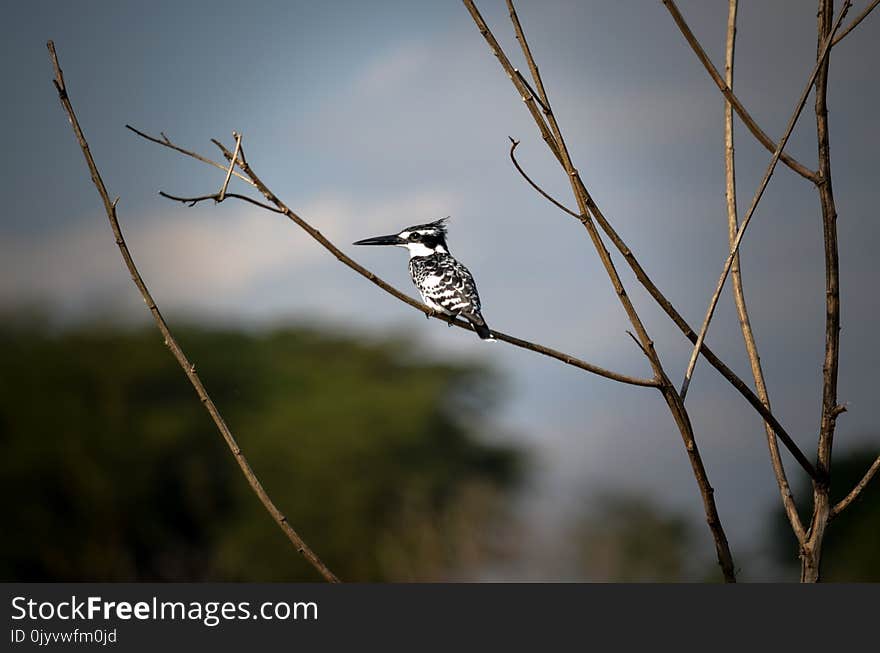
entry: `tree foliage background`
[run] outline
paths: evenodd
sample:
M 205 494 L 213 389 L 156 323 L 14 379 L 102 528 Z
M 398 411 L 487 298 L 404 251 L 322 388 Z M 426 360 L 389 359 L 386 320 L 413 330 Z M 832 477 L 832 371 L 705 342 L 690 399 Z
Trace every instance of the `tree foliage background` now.
M 177 329 L 266 486 L 282 509 L 344 579 L 361 581 L 470 579 L 490 577 L 493 568 L 515 577 L 623 581 L 698 581 L 716 577 L 698 524 L 685 515 L 633 490 L 624 494 L 587 486 L 582 509 L 564 537 L 571 557 L 552 547 L 532 556 L 516 543 L 529 533 L 516 506 L 533 467 L 527 451 L 502 442 L 489 424 L 505 385 L 499 374 L 479 365 L 432 361 L 419 342 L 400 337 L 378 340 L 301 326 L 256 330 L 193 326 Z M 6 498 L 4 532 L 14 535 L 0 539 L 0 577 L 5 581 L 239 580 L 256 581 L 317 580 L 314 572 L 290 547 L 244 482 L 229 453 L 152 327 L 90 326 L 57 329 L 18 315 L 6 317 L 0 335 L 5 343 L 0 380 L 0 490 Z M 880 581 L 880 489 L 871 487 L 839 520 L 827 544 L 827 581 Z M 795 544 L 782 513 L 768 516 L 765 540 L 754 545 L 772 551 L 781 570 L 793 565 Z M 871 450 L 840 455 L 833 471 L 842 488 L 855 483 L 871 460 Z
M 498 546 L 508 520 L 503 499 L 514 490 L 524 460 L 515 449 L 478 439 L 486 411 L 497 391 L 496 377 L 479 366 L 426 361 L 414 343 L 399 339 L 371 343 L 300 327 L 254 332 L 191 327 L 177 331 L 269 492 L 299 530 L 342 578 L 364 581 L 434 579 L 466 576 Z M 0 487 L 7 500 L 3 527 L 8 536 L 0 540 L 0 575 L 5 580 L 245 580 L 256 581 L 315 580 L 315 573 L 297 556 L 253 496 L 186 381 L 152 329 L 82 328 L 55 333 L 38 326 L 3 326 L 4 357 L 0 386 Z

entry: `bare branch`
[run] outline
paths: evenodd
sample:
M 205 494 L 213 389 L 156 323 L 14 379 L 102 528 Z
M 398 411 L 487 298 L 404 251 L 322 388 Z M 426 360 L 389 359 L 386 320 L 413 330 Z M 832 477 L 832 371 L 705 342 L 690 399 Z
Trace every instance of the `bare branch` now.
M 509 16 L 513 25 L 516 37 L 522 51 L 527 62 L 532 77 L 535 82 L 542 104 L 545 108 L 546 113 L 552 113 L 550 108 L 547 94 L 536 62 L 532 54 L 513 3 L 509 0 L 507 1 Z
M 764 378 L 759 355 L 747 308 L 742 280 L 740 255 L 738 251 L 731 267 L 732 289 L 741 329 L 756 389 L 763 405 L 770 409 L 770 401 Z M 738 229 L 734 143 L 733 132 L 733 109 L 730 101 L 726 99 L 724 116 L 726 197 L 729 242 L 732 248 Z M 798 542 L 803 542 L 804 530 L 786 475 L 773 427 L 765 419 L 764 424 L 772 467 L 782 499 L 784 510 Z M 734 84 L 734 65 L 738 0 L 729 0 L 725 63 L 725 84 L 732 89 Z
M 171 141 L 164 132 L 160 132 L 161 139 L 150 135 L 138 130 L 130 125 L 126 124 L 125 127 L 143 138 L 177 151 L 220 169 L 226 171 L 228 167 L 217 162 L 202 156 L 192 151 L 183 149 L 171 142 Z M 252 185 L 252 181 L 237 171 L 233 171 L 233 175 L 242 180 Z
M 255 185 L 275 207 L 268 206 L 244 197 L 227 194 L 227 196 L 246 200 L 268 210 L 285 215 L 303 229 L 342 263 L 401 301 L 422 312 L 426 315 L 466 330 L 474 330 L 469 323 L 437 313 L 430 308 L 405 294 L 347 256 L 322 234 L 289 208 L 262 183 L 244 159 L 242 151 L 239 155 L 237 163 Z M 560 351 L 497 331 L 492 331 L 493 336 L 497 339 L 518 347 L 553 358 L 567 364 L 611 380 L 631 385 L 646 387 L 657 387 L 657 380 L 630 376 L 615 372 L 587 362 Z M 198 160 L 204 159 L 170 143 L 165 143 L 136 130 L 132 130 L 148 140 L 193 157 Z M 160 193 L 170 199 L 187 203 L 217 198 L 213 195 L 190 198 L 175 197 Z M 212 139 L 227 159 L 232 160 L 232 153 L 220 142 Z
M 858 16 L 844 29 L 839 32 L 832 42 L 832 47 L 836 45 L 864 20 L 877 5 L 880 4 L 880 0 L 872 0 Z
M 752 134 L 769 152 L 774 152 L 775 144 L 770 138 L 757 124 L 718 72 L 685 21 L 673 0 L 662 0 L 669 11 L 684 37 L 719 89 L 731 104 Z M 818 183 L 819 179 L 818 174 L 797 161 L 787 154 L 782 153 L 780 158 L 787 166 L 800 175 L 814 183 Z
M 631 338 L 642 352 L 643 354 L 648 355 L 647 353 L 638 339 L 631 331 L 627 330 L 626 332 Z
M 524 78 L 518 74 L 503 51 L 480 14 L 471 0 L 465 0 L 465 4 L 476 24 L 478 29 L 497 58 L 526 105 L 541 133 L 543 139 L 557 160 L 562 164 L 562 156 L 557 142 L 547 123 L 543 117 L 536 101 L 536 97 L 524 82 Z M 546 100 L 542 85 L 538 82 L 537 87 L 541 93 L 542 106 L 549 109 L 549 104 Z
M 515 74 L 520 81 L 529 91 L 535 98 L 535 100 L 541 108 L 545 115 L 552 113 L 549 107 L 542 98 L 537 95 L 527 80 L 518 69 L 514 69 Z
M 278 209 L 270 205 L 263 203 L 246 196 L 234 193 L 226 193 L 224 198 L 221 198 L 219 193 L 194 197 L 180 197 L 169 194 L 163 191 L 159 191 L 160 196 L 192 206 L 202 201 L 209 200 L 214 200 L 217 204 L 227 198 L 234 198 L 248 202 L 263 209 L 277 213 L 283 213 Z
M 837 383 L 839 359 L 840 313 L 839 280 L 839 258 L 836 222 L 837 216 L 832 184 L 827 106 L 827 91 L 829 62 L 820 58 L 819 75 L 816 82 L 815 108 L 817 132 L 819 167 L 823 182 L 818 188 L 822 216 L 825 266 L 825 298 L 826 302 L 825 353 L 823 368 L 823 406 L 818 451 L 819 469 L 830 474 L 831 452 L 836 419 L 839 414 L 837 398 Z M 828 30 L 827 23 L 823 15 L 832 11 L 830 0 L 826 0 L 827 4 L 820 1 L 820 13 L 819 30 Z M 827 39 L 832 39 L 835 32 L 833 27 Z M 850 3 L 847 1 L 843 8 L 844 13 Z M 839 18 L 835 27 L 841 22 Z
M 235 146 L 234 153 L 228 167 L 227 173 L 222 186 L 218 194 L 217 202 L 222 202 L 226 194 L 226 191 L 231 177 L 235 167 L 235 162 L 239 155 L 241 147 L 241 134 L 233 131 L 233 136 L 235 139 Z
M 829 520 L 836 517 L 858 498 L 880 468 L 880 455 L 874 461 L 865 474 L 848 495 L 834 506 L 829 515 Z
M 566 207 L 547 193 L 535 182 L 527 175 L 516 159 L 514 152 L 520 142 L 510 137 L 511 142 L 511 146 L 509 154 L 511 160 L 519 173 L 537 192 L 559 209 L 580 221 L 581 216 Z
M 122 257 L 134 282 L 153 316 L 166 345 L 179 363 L 233 455 L 247 481 L 266 509 L 294 546 L 327 582 L 338 582 L 337 578 L 308 546 L 290 525 L 287 519 L 275 505 L 256 476 L 234 437 L 207 392 L 195 370 L 194 364 L 189 361 L 171 333 L 137 268 L 125 242 L 116 212 L 117 200 L 111 201 L 72 106 L 53 43 L 50 39 L 47 44 L 55 75 L 54 81 L 62 106 L 67 114 L 91 174 L 95 186 L 102 200 Z
M 684 401 L 701 347 L 705 338 L 716 306 L 734 258 L 750 221 L 775 169 L 776 165 L 805 104 L 807 98 L 821 67 L 827 56 L 833 35 L 851 5 L 850 0 L 846 1 L 829 36 L 825 41 L 807 84 L 801 95 L 783 136 L 776 148 L 762 180 L 756 192 L 749 209 L 743 219 L 733 243 L 705 316 L 701 329 L 691 355 L 681 388 L 680 395 Z
M 837 215 L 832 186 L 827 104 L 829 58 L 816 57 L 821 64 L 816 82 L 815 107 L 819 168 L 822 183 L 817 186 L 822 216 L 825 272 L 825 346 L 823 366 L 822 408 L 817 451 L 817 468 L 829 481 L 813 484 L 813 511 L 807 539 L 802 545 L 801 566 L 801 582 L 818 582 L 820 575 L 820 564 L 825 531 L 831 516 L 830 478 L 832 450 L 837 418 L 846 407 L 837 404 L 840 324 L 839 259 L 836 222 Z M 817 18 L 818 44 L 833 39 L 836 26 L 832 29 L 833 5 L 832 0 L 819 0 Z M 849 6 L 848 0 L 843 8 L 844 12 Z
M 496 339 L 504 341 L 515 346 L 548 356 L 570 365 L 612 380 L 631 385 L 646 387 L 658 387 L 658 382 L 654 379 L 635 377 L 625 375 L 605 369 L 578 359 L 562 352 L 497 331 L 492 331 Z M 446 320 L 461 328 L 470 329 L 469 325 L 451 320 Z M 443 320 L 446 316 L 434 315 L 432 310 L 425 307 L 430 316 Z M 415 307 L 421 309 L 421 304 Z

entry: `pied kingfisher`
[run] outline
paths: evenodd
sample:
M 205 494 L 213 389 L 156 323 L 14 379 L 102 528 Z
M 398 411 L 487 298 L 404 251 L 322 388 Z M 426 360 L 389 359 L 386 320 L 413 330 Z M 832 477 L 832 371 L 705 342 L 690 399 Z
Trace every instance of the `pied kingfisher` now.
M 410 275 L 424 302 L 431 309 L 453 317 L 460 316 L 467 319 L 482 340 L 493 341 L 493 337 L 481 313 L 481 303 L 473 277 L 466 267 L 449 254 L 446 239 L 447 230 L 444 218 L 430 223 L 408 227 L 393 235 L 375 237 L 357 241 L 353 245 L 393 245 L 407 248 L 410 254 L 409 267 Z

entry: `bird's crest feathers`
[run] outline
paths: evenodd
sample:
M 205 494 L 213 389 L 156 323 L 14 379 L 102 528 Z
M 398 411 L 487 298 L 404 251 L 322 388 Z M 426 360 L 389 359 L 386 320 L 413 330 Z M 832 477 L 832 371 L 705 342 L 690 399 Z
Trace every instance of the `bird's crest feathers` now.
M 444 237 L 448 234 L 447 221 L 449 220 L 449 216 L 445 217 L 429 223 L 407 227 L 404 231 L 408 232 L 428 230 L 432 230 L 437 232 Z

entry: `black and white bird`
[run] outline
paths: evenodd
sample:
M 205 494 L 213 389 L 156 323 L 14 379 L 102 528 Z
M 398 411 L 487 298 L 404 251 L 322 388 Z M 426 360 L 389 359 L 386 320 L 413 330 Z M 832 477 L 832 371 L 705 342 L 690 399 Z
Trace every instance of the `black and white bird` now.
M 447 230 L 445 218 L 430 223 L 407 227 L 396 234 L 369 238 L 355 242 L 354 245 L 391 245 L 408 248 L 410 254 L 409 271 L 412 279 L 426 305 L 433 310 L 453 317 L 460 316 L 467 319 L 482 340 L 490 341 L 494 339 L 481 313 L 481 303 L 473 277 L 466 267 L 450 255 L 446 241 Z

